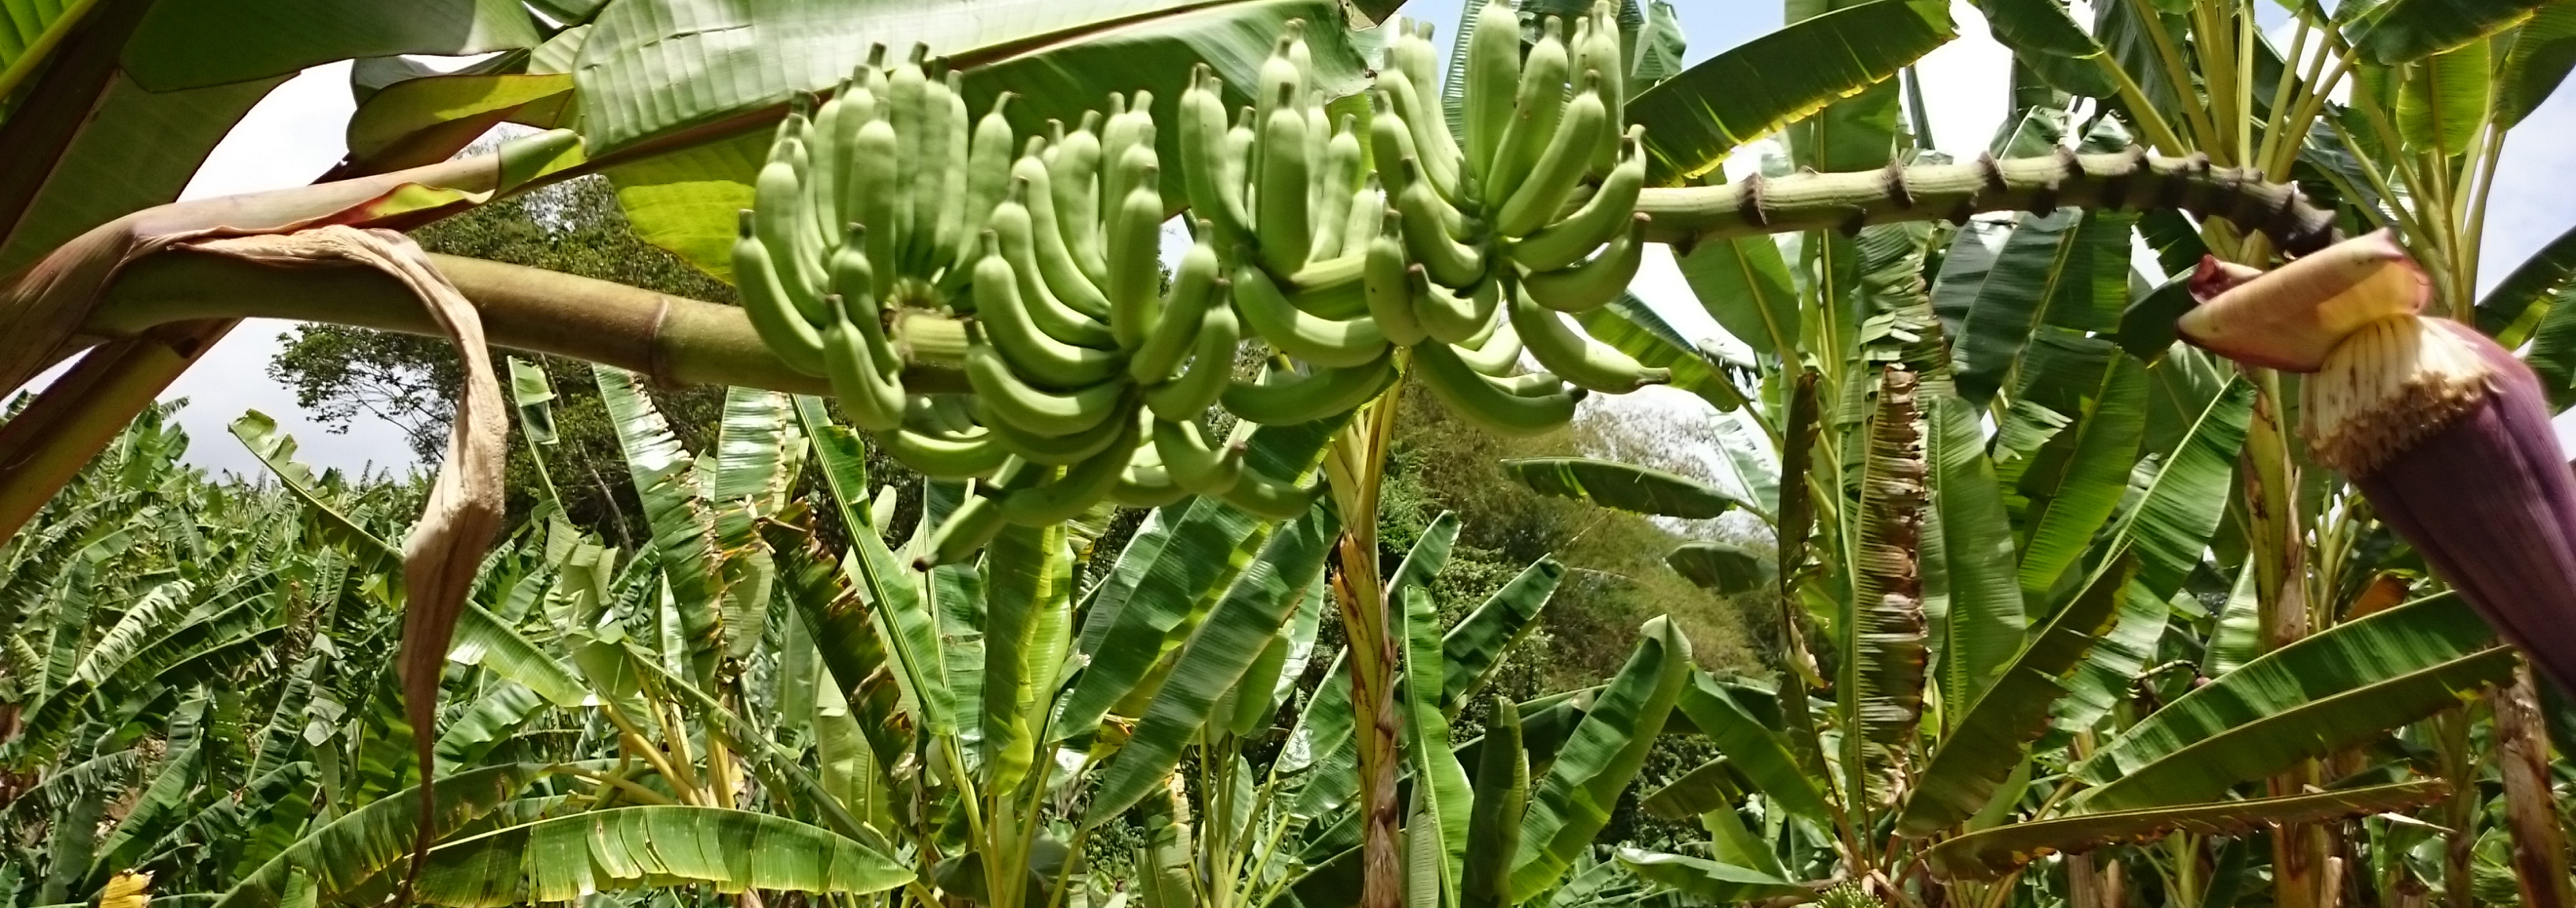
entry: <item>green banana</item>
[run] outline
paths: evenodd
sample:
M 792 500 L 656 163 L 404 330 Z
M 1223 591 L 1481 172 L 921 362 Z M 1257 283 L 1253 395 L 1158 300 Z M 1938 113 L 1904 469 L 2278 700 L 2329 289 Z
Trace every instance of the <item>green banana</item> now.
M 1476 285 L 1467 296 L 1461 297 L 1423 277 L 1421 265 L 1417 264 L 1408 267 L 1408 287 L 1412 289 L 1413 310 L 1416 320 L 1429 338 L 1446 343 L 1462 343 L 1487 331 L 1495 324 L 1498 310 L 1499 292 L 1495 281 L 1487 280 Z
M 1176 421 L 1193 419 L 1219 400 L 1233 374 L 1235 353 L 1240 336 L 1238 323 L 1230 306 L 1210 305 L 1193 345 L 1193 358 L 1178 376 L 1148 388 L 1143 396 L 1145 402 L 1159 418 Z M 1226 284 L 1220 280 L 1216 293 L 1226 293 Z
M 1219 183 L 1228 187 L 1241 199 L 1244 228 L 1240 235 L 1248 237 L 1253 229 L 1252 211 L 1258 200 L 1243 197 L 1251 185 L 1253 155 L 1257 141 L 1256 108 L 1248 105 L 1238 108 L 1233 125 L 1229 126 L 1223 137 L 1223 153 L 1220 159 Z M 1230 249 L 1234 247 L 1224 246 L 1220 249 Z
M 1058 300 L 1045 281 L 1032 238 L 1038 229 L 1025 201 L 1041 197 L 1023 177 L 1015 177 L 1003 202 L 995 207 L 987 226 L 998 237 L 1000 250 L 1014 272 L 1020 300 L 1036 327 L 1057 341 L 1080 346 L 1107 349 L 1115 347 L 1110 327 Z
M 1228 503 L 1255 516 L 1273 520 L 1289 520 L 1303 516 L 1326 491 L 1327 484 L 1320 480 L 1303 486 L 1271 477 L 1247 465 L 1236 483 L 1218 496 Z
M 884 270 L 890 273 L 902 271 L 901 264 L 915 260 L 913 237 L 928 232 L 934 220 L 921 217 L 930 210 L 928 201 L 918 200 L 922 175 L 937 150 L 927 146 L 928 133 L 926 129 L 927 78 L 921 64 L 926 56 L 927 48 L 917 43 L 907 62 L 890 68 L 886 78 L 887 118 L 899 142 L 893 162 L 894 175 L 889 223 L 874 226 L 892 247 L 894 258 L 880 259 L 892 266 Z
M 740 212 L 740 228 L 733 249 L 733 271 L 744 311 L 766 346 L 789 367 L 806 375 L 822 376 L 825 370 L 821 337 L 801 313 L 792 310 L 766 247 L 755 235 L 754 212 L 746 208 Z
M 988 430 L 957 434 L 919 432 L 899 426 L 873 435 L 879 446 L 900 463 L 923 475 L 941 479 L 960 479 L 990 475 L 1010 454 Z
M 1171 478 L 1166 467 L 1158 464 L 1135 464 L 1131 463 L 1108 495 L 1109 500 L 1121 506 L 1137 508 L 1158 508 L 1178 502 L 1191 496 L 1192 492 Z
M 1020 277 L 1002 254 L 997 231 L 987 230 L 981 239 L 983 253 L 974 267 L 973 295 L 978 323 L 1015 371 L 1037 386 L 1065 391 L 1097 384 L 1119 371 L 1124 358 L 1115 352 L 1062 343 L 1044 332 L 1031 318 L 1019 290 Z
M 1282 352 L 1321 366 L 1344 367 L 1366 364 L 1378 358 L 1387 347 L 1386 338 L 1373 321 L 1364 317 L 1342 320 L 1321 318 L 1299 309 L 1286 298 L 1265 271 L 1247 262 L 1235 270 L 1233 292 L 1236 307 L 1257 335 Z
M 1380 73 L 1377 83 L 1407 131 L 1425 175 L 1445 199 L 1455 201 L 1465 197 L 1461 185 L 1461 151 L 1445 128 L 1445 118 L 1436 106 L 1428 106 L 1421 100 L 1420 90 L 1400 68 Z
M 1531 436 L 1557 429 L 1570 422 L 1583 392 L 1579 388 L 1535 396 L 1515 393 L 1510 387 L 1471 369 L 1446 343 L 1428 342 L 1416 346 L 1414 360 L 1426 386 L 1455 414 L 1497 434 L 1509 436 Z
M 1208 236 L 1211 231 L 1202 220 L 1199 240 L 1180 260 L 1152 331 L 1129 358 L 1129 375 L 1142 385 L 1167 380 L 1189 351 L 1203 324 L 1206 309 L 1218 300 L 1216 288 L 1222 273 L 1219 258 Z
M 1671 376 L 1669 369 L 1646 367 L 1628 355 L 1566 325 L 1557 312 L 1538 305 L 1523 294 L 1511 293 L 1510 324 L 1527 350 L 1545 368 L 1573 384 L 1597 391 L 1622 395 L 1647 385 L 1669 383 Z
M 967 378 L 979 397 L 980 410 L 1029 433 L 1050 436 L 1074 435 L 1097 425 L 1119 411 L 1118 402 L 1127 387 L 1124 381 L 1110 381 L 1062 394 L 1034 388 L 1016 376 L 996 348 L 980 339 L 980 332 L 970 329 L 970 344 L 967 354 Z
M 860 75 L 873 73 L 862 67 L 836 89 L 833 102 L 836 109 L 831 143 L 838 153 L 828 160 L 812 162 L 819 166 L 828 166 L 833 172 L 834 207 L 840 221 L 862 220 L 863 216 L 856 202 L 858 196 L 851 184 L 859 164 L 855 150 L 858 131 L 867 122 L 877 116 L 877 102 L 869 83 L 861 81 Z
M 835 307 L 834 320 L 822 329 L 824 373 L 854 426 L 873 432 L 888 431 L 901 425 L 905 402 L 899 385 L 890 385 L 883 380 L 880 366 L 871 355 L 865 339 L 846 313 L 837 305 L 838 297 L 834 295 Z
M 1342 230 L 1342 252 L 1365 252 L 1367 244 L 1382 232 L 1382 214 L 1388 210 L 1387 199 L 1381 191 L 1377 175 L 1373 171 L 1364 174 L 1346 206 L 1345 225 Z
M 1288 21 L 1275 41 L 1271 54 L 1266 57 L 1258 70 L 1254 90 L 1256 124 L 1268 122 L 1269 116 L 1278 107 L 1292 107 L 1305 97 L 1309 89 L 1307 81 L 1308 67 L 1299 63 L 1297 59 L 1310 53 L 1304 46 L 1303 34 L 1306 23 L 1301 19 Z
M 1583 259 L 1619 234 L 1628 224 L 1641 191 L 1646 168 L 1641 142 L 1643 127 L 1632 127 L 1623 141 L 1626 152 L 1595 193 L 1572 214 L 1507 246 L 1507 254 L 1515 263 L 1530 271 L 1547 271 L 1565 267 Z
M 1467 287 L 1482 277 L 1485 270 L 1482 250 L 1453 239 L 1439 211 L 1445 205 L 1427 181 L 1419 178 L 1415 162 L 1407 160 L 1400 163 L 1406 185 L 1398 194 L 1398 207 L 1402 224 L 1402 237 L 1411 259 L 1423 265 L 1432 281 L 1451 288 Z
M 1016 456 L 1034 463 L 1056 466 L 1066 466 L 1083 461 L 1098 453 L 1118 438 L 1121 430 L 1121 419 L 1107 419 L 1081 432 L 1063 436 L 1047 436 L 1030 433 L 1015 427 L 1006 419 L 1001 419 L 979 400 L 976 410 L 986 432 L 990 433 L 997 446 Z
M 876 116 L 859 127 L 852 146 L 852 179 L 846 190 L 848 198 L 843 210 L 853 212 L 854 220 L 872 227 L 863 250 L 872 261 L 886 263 L 886 267 L 875 269 L 872 297 L 881 301 L 893 298 L 898 211 L 900 203 L 899 173 L 895 161 L 901 141 L 885 112 L 890 105 L 881 103 Z
M 1018 488 L 1035 482 L 1052 470 L 1038 468 L 1016 459 L 1005 460 L 989 482 L 979 482 L 932 532 L 931 538 L 913 564 L 916 570 L 926 571 L 937 566 L 962 563 L 970 559 L 1007 525 L 999 498 Z
M 1522 287 L 1531 299 L 1551 309 L 1580 314 L 1609 303 L 1626 289 L 1639 267 L 1650 217 L 1642 212 L 1631 216 L 1628 230 L 1615 238 L 1597 255 L 1588 261 L 1564 268 L 1527 274 L 1522 279 Z
M 1567 392 L 1567 384 L 1553 373 L 1542 371 L 1503 376 L 1488 376 L 1496 387 L 1508 393 L 1525 397 L 1542 397 Z
M 1227 121 L 1222 101 L 1222 83 L 1206 63 L 1194 66 L 1191 85 L 1180 97 L 1179 147 L 1185 187 L 1196 217 L 1207 220 L 1218 233 L 1216 240 L 1230 248 L 1247 240 L 1250 225 L 1243 204 L 1240 181 L 1229 181 L 1225 175 Z
M 1465 156 L 1468 173 L 1480 184 L 1488 198 L 1494 195 L 1490 174 L 1504 134 L 1514 119 L 1514 93 L 1521 80 L 1522 58 L 1519 21 L 1511 3 L 1482 0 L 1468 41 L 1464 97 L 1467 147 Z
M 1135 185 L 1134 174 L 1128 170 L 1128 155 L 1141 146 L 1149 157 L 1153 150 L 1152 122 L 1147 108 L 1151 94 L 1138 90 L 1131 110 L 1129 97 L 1116 92 L 1110 93 L 1101 133 L 1102 155 L 1099 199 L 1104 208 L 1102 216 L 1104 228 L 1115 216 L 1115 207 Z M 1110 237 L 1102 237 L 1105 257 Z M 1114 271 L 1114 262 L 1104 261 Z
M 1299 310 L 1328 319 L 1349 319 L 1365 314 L 1367 310 L 1362 284 L 1365 254 L 1356 249 L 1347 254 L 1311 262 L 1286 277 L 1281 291 Z
M 1163 210 L 1159 187 L 1159 169 L 1152 161 L 1152 153 L 1140 149 L 1141 157 L 1132 157 L 1123 169 L 1131 173 L 1130 188 L 1108 220 L 1108 278 L 1107 287 L 1112 335 L 1122 349 L 1137 350 L 1151 331 L 1158 316 L 1162 275 L 1158 258 Z
M 1287 425 L 1311 421 L 1354 409 L 1380 393 L 1395 374 L 1392 350 L 1364 365 L 1342 368 L 1316 368 L 1301 376 L 1280 376 L 1274 367 L 1271 377 L 1261 382 L 1232 381 L 1220 400 L 1224 409 L 1242 419 L 1265 425 Z
M 1501 377 L 1517 373 L 1524 345 L 1515 326 L 1508 319 L 1499 321 L 1480 336 L 1451 346 L 1461 361 L 1478 373 L 1493 377 Z
M 1271 111 L 1263 122 L 1259 182 L 1255 197 L 1257 251 L 1264 266 L 1277 273 L 1289 273 L 1302 264 L 1312 243 L 1307 198 L 1311 163 L 1307 156 L 1307 120 L 1303 113 L 1294 108 L 1294 98 L 1280 98 L 1280 109 Z
M 829 313 L 820 301 L 826 290 L 820 251 L 810 238 L 796 166 L 791 158 L 800 148 L 787 128 L 782 126 L 782 140 L 773 145 L 768 160 L 755 177 L 754 224 L 756 238 L 769 250 L 788 300 L 810 323 L 828 322 Z
M 1401 241 L 1398 237 L 1397 214 L 1391 209 L 1383 209 L 1381 216 L 1385 223 L 1379 234 L 1367 241 L 1363 274 L 1363 295 L 1370 315 L 1391 344 L 1411 347 L 1426 336 L 1414 310 L 1414 295 Z
M 1022 200 L 1031 216 L 1033 226 L 1034 252 L 1040 275 L 1053 295 L 1065 305 L 1091 318 L 1105 320 L 1109 315 L 1110 307 L 1098 284 L 1082 270 L 1066 243 L 1055 201 L 1052 168 L 1034 153 L 1024 153 L 1013 166 L 1013 177 L 1025 181 L 1027 188 Z M 1051 148 L 1055 160 L 1064 158 L 1062 148 Z M 1039 140 L 1032 138 L 1027 147 L 1032 150 L 1040 148 Z
M 1010 167 L 1017 154 L 1017 137 L 1005 115 L 1005 108 L 1016 95 L 1008 90 L 998 93 L 984 116 L 976 124 L 965 167 L 966 189 L 963 228 L 972 233 L 980 232 L 996 207 L 1007 194 L 1011 185 Z M 971 261 L 961 260 L 955 270 L 963 271 L 971 265 Z M 974 244 L 968 244 L 969 256 L 973 255 Z
M 1573 100 L 1566 104 L 1560 123 L 1536 163 L 1494 215 L 1494 226 L 1499 234 L 1508 238 L 1526 235 L 1554 218 L 1587 172 L 1601 133 L 1608 131 L 1606 109 L 1599 94 L 1599 74 L 1587 71 L 1581 75 L 1581 84 Z
M 881 311 L 869 289 L 875 284 L 871 264 L 865 253 L 867 233 L 865 226 L 853 223 L 848 226 L 848 237 L 831 259 L 830 268 L 833 291 L 843 300 L 842 309 L 862 340 L 870 360 L 877 367 L 876 378 L 880 384 L 890 384 L 898 388 L 894 395 L 900 399 L 900 372 L 903 359 L 889 342 L 884 329 Z
M 1173 480 L 1195 494 L 1220 495 L 1230 490 L 1241 478 L 1244 468 L 1245 444 L 1231 440 L 1220 449 L 1207 444 L 1195 419 L 1171 420 L 1156 418 L 1152 431 L 1153 445 L 1164 468 Z
M 1572 53 L 1572 71 L 1579 73 L 1588 70 L 1600 72 L 1600 91 L 1610 132 L 1598 141 L 1589 169 L 1594 174 L 1605 175 L 1613 171 L 1619 162 L 1621 132 L 1624 127 L 1624 105 L 1628 67 L 1623 48 L 1623 39 L 1615 18 L 1614 6 L 1605 0 L 1597 0 L 1587 18 L 1589 28 L 1579 27 Z
M 1006 521 L 1023 526 L 1045 526 L 1070 520 L 1107 497 L 1122 477 L 1133 457 L 1139 432 L 1137 419 L 1128 418 L 1113 442 L 1089 458 L 1066 468 L 1063 474 L 1041 483 L 1009 491 L 1001 500 L 1001 510 Z
M 970 131 L 974 125 L 963 97 L 962 72 L 951 69 L 928 95 L 934 108 L 932 141 L 935 145 L 937 178 L 936 194 L 932 196 L 937 212 L 934 255 L 923 267 L 948 266 L 948 279 L 941 286 L 953 287 L 960 281 L 977 244 L 974 240 L 989 209 L 975 210 L 964 202 L 970 199 L 968 186 L 971 149 Z
M 1563 40 L 1561 20 L 1549 16 L 1542 28 L 1542 36 L 1523 62 L 1520 81 L 1513 100 L 1514 112 L 1494 155 L 1487 180 L 1482 184 L 1485 199 L 1496 201 L 1508 198 L 1536 163 L 1557 128 L 1563 109 L 1570 62 Z
M 1103 117 L 1098 111 L 1085 111 L 1078 128 L 1066 131 L 1048 163 L 1056 225 L 1070 256 L 1082 274 L 1096 286 L 1106 280 L 1099 234 L 1100 204 L 1099 191 L 1102 149 L 1097 133 Z
M 1342 255 L 1347 242 L 1345 236 L 1350 206 L 1361 181 L 1363 153 L 1354 116 L 1345 114 L 1329 140 L 1323 156 L 1323 170 L 1314 184 L 1309 206 L 1313 238 L 1305 257 L 1309 261 L 1319 261 Z
M 837 97 L 815 106 L 811 95 L 799 94 L 794 102 L 796 108 L 813 107 L 814 113 L 801 138 L 808 155 L 807 165 L 801 172 L 802 206 L 810 220 L 809 230 L 827 241 L 824 252 L 832 251 L 828 244 L 837 241 L 846 218 L 839 211 L 840 197 L 837 190 L 840 169 L 836 164 L 844 155 L 837 141 L 843 109 Z

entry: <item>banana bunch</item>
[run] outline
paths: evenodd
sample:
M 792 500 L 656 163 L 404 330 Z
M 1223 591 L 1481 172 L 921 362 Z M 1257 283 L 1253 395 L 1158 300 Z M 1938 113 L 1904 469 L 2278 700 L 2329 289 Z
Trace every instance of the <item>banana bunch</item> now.
M 946 308 L 970 278 L 978 222 L 968 212 L 990 209 L 1003 194 L 1013 149 L 1002 96 L 980 121 L 971 121 L 960 88 L 960 74 L 926 60 L 926 48 L 916 46 L 908 61 L 888 67 L 882 45 L 821 104 L 800 96 L 783 122 L 756 179 L 753 208 L 744 210 L 732 260 L 745 312 L 767 346 L 792 368 L 829 380 L 849 419 L 913 462 L 940 475 L 979 475 L 997 469 L 999 460 L 941 430 L 918 431 L 923 403 L 906 395 L 901 376 L 904 349 L 923 340 L 901 336 L 905 312 Z
M 1612 4 L 1603 0 L 1571 25 L 1551 16 L 1524 60 L 1519 19 L 1507 3 L 1485 4 L 1466 48 L 1463 141 L 1451 133 L 1438 102 L 1437 59 L 1428 25 L 1397 20 L 1373 89 L 1370 140 L 1380 183 L 1393 198 L 1361 256 L 1368 310 L 1391 342 L 1412 345 L 1425 384 L 1454 411 L 1500 434 L 1535 434 L 1565 424 L 1584 392 L 1624 393 L 1670 380 L 1668 370 L 1650 368 L 1568 324 L 1559 313 L 1584 313 L 1615 300 L 1639 267 L 1646 218 L 1634 210 L 1645 174 L 1641 126 L 1621 131 L 1625 62 Z M 1546 371 L 1521 373 L 1524 352 Z

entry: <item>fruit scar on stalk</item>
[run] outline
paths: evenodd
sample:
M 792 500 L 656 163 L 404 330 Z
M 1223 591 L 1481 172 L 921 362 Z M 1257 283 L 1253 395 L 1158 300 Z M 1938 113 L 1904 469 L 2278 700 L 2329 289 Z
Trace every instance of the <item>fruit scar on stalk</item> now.
M 2349 477 L 2388 523 L 2494 627 L 2564 689 L 2576 690 L 2576 480 L 2553 430 L 2546 399 L 2534 374 L 2518 359 L 2469 325 L 2417 314 L 2431 292 L 2422 270 L 2384 231 L 2344 242 L 2261 275 L 2205 261 L 2193 286 L 2217 291 L 2180 318 L 2179 331 L 2189 342 L 2244 362 L 2303 372 L 2300 431 L 2316 461 Z

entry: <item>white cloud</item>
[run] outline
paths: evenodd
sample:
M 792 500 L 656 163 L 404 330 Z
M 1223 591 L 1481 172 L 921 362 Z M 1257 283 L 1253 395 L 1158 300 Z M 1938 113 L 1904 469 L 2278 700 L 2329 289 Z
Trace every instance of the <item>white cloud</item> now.
M 188 462 L 208 469 L 257 476 L 263 468 L 225 428 L 249 408 L 267 413 L 299 441 L 302 459 L 318 469 L 412 469 L 415 461 L 401 431 L 387 421 L 363 415 L 353 420 L 348 434 L 335 434 L 307 417 L 291 391 L 268 376 L 267 365 L 281 347 L 277 336 L 295 323 L 257 318 L 239 325 L 166 390 L 162 399 L 188 398 L 179 420 L 192 438 Z M 317 66 L 283 83 L 260 102 L 218 144 L 180 197 L 190 199 L 292 187 L 310 183 L 345 155 L 344 131 L 355 105 L 348 87 L 350 63 Z

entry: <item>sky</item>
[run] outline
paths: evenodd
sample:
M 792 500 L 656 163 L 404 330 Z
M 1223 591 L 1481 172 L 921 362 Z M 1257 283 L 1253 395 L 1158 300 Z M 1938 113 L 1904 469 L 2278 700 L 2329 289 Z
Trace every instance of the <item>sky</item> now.
M 319 469 L 409 469 L 416 466 L 400 431 L 385 421 L 363 417 L 339 435 L 304 417 L 292 391 L 269 378 L 266 367 L 293 323 L 252 319 L 236 329 L 164 395 L 191 400 L 180 419 L 194 440 L 188 460 L 211 470 L 255 474 L 260 467 L 223 427 L 250 408 L 268 413 L 299 441 L 305 461 Z M 352 110 L 345 62 L 315 68 L 279 86 L 220 143 L 183 194 L 183 199 L 302 185 L 328 169 L 345 152 L 342 137 Z M 2513 133 L 2501 159 L 2482 250 L 2481 291 L 2576 222 L 2576 183 L 2563 175 L 2576 171 L 2576 144 L 2553 139 L 2576 134 L 2576 91 L 2560 91 Z M 2006 107 L 2009 54 L 1987 36 L 1982 18 L 1963 1 L 1953 12 L 1960 37 L 1919 61 L 1935 148 L 1965 157 L 1983 149 Z M 1684 0 L 1675 4 L 1688 42 L 1685 63 L 1695 63 L 1781 26 L 1777 4 L 1739 0 Z M 1631 289 L 1690 338 L 1720 340 L 1723 334 L 1692 297 L 1664 246 L 1654 245 Z M 1404 14 L 1436 23 L 1444 36 L 1457 20 L 1460 0 L 1416 0 L 1404 6 Z M 1630 405 L 1675 406 L 1681 393 L 1649 388 Z

